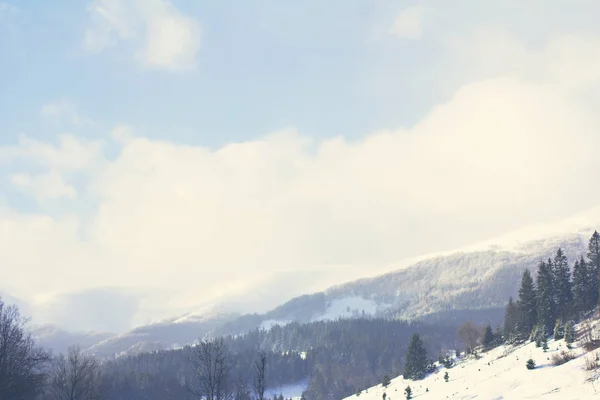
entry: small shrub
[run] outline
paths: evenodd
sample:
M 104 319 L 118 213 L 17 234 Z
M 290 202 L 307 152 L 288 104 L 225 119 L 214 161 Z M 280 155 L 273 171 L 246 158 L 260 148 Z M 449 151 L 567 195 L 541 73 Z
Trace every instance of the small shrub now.
M 535 369 L 536 365 L 534 360 L 533 359 L 529 359 L 526 364 L 527 369 L 530 370 Z
M 449 381 L 449 375 L 447 371 L 446 371 L 444 375 L 444 379 L 446 383 L 447 382 Z
M 596 353 L 596 357 L 592 357 L 588 355 L 585 358 L 585 369 L 588 371 L 593 371 L 597 370 L 600 366 L 598 355 Z
M 413 399 L 412 398 L 412 390 L 409 385 L 405 389 L 405 395 L 407 400 Z
M 556 366 L 561 365 L 572 360 L 576 358 L 576 356 L 571 352 L 567 352 L 563 350 L 558 354 L 553 355 L 551 361 L 552 365 Z
M 385 387 L 389 386 L 391 382 L 390 377 L 387 375 L 385 375 L 382 380 L 382 386 Z

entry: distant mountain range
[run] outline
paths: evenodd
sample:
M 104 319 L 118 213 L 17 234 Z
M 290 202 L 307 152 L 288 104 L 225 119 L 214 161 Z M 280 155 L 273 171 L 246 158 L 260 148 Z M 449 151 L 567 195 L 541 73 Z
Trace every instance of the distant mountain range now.
M 264 314 L 248 314 L 222 313 L 184 316 L 140 327 L 121 335 L 68 333 L 56 328 L 45 327 L 34 332 L 42 344 L 57 351 L 62 351 L 67 343 L 78 344 L 100 356 L 108 356 L 184 346 L 208 334 L 214 335 L 241 334 L 256 328 L 266 329 L 276 324 L 285 324 L 292 321 L 301 322 L 362 316 L 377 316 L 393 318 L 435 320 L 440 322 L 469 320 L 497 324 L 501 322 L 504 307 L 510 295 L 516 298 L 518 285 L 525 267 L 534 271 L 539 261 L 553 256 L 558 247 L 562 248 L 571 262 L 586 252 L 588 240 L 595 228 L 593 223 L 600 220 L 600 206 L 557 224 L 531 227 L 497 239 L 456 251 L 422 257 L 417 261 L 393 272 L 340 285 L 321 292 L 297 297 Z

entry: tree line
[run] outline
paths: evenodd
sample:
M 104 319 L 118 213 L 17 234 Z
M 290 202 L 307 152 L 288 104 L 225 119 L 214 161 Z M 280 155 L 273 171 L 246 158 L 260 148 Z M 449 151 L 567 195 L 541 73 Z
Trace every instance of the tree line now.
M 582 256 L 576 260 L 571 268 L 568 260 L 560 247 L 554 257 L 540 262 L 537 268 L 535 283 L 531 272 L 527 269 L 523 274 L 516 303 L 511 297 L 506 307 L 504 323 L 504 333 L 505 339 L 510 341 L 527 339 L 533 336 L 545 337 L 551 335 L 562 335 L 566 325 L 568 327 L 576 320 L 595 308 L 598 304 L 600 292 L 600 235 L 596 230 L 589 240 L 586 257 Z

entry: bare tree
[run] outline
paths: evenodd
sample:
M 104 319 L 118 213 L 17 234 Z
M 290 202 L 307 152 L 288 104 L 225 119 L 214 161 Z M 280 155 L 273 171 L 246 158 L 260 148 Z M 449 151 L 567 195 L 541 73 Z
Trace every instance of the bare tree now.
M 100 368 L 98 361 L 91 355 L 86 355 L 79 347 L 70 347 L 67 356 L 61 354 L 55 358 L 52 367 L 49 386 L 49 397 L 53 400 L 95 400 L 100 398 L 99 384 Z
M 45 369 L 50 358 L 47 352 L 36 346 L 32 336 L 25 331 L 26 320 L 21 316 L 17 306 L 7 306 L 0 298 L 0 399 L 23 400 L 36 399 L 41 395 L 45 381 Z
M 259 355 L 259 359 L 255 363 L 255 374 L 254 389 L 256 400 L 265 400 L 266 380 L 266 353 L 262 351 Z
M 459 337 L 467 347 L 467 354 L 471 354 L 474 350 L 477 345 L 479 340 L 481 336 L 481 329 L 476 325 L 469 321 L 459 327 L 458 332 Z
M 231 391 L 228 386 L 228 381 L 230 369 L 227 359 L 227 348 L 222 338 L 217 339 L 207 339 L 203 340 L 196 346 L 191 349 L 190 361 L 194 369 L 194 376 L 187 384 L 188 389 L 194 396 L 207 400 L 228 400 L 232 395 Z

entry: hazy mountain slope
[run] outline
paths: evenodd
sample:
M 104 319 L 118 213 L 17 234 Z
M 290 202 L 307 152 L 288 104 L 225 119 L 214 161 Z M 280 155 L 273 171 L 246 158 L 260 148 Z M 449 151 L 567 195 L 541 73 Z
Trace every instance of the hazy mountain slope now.
M 297 297 L 264 314 L 250 314 L 239 316 L 232 314 L 206 315 L 202 317 L 191 315 L 138 328 L 132 331 L 103 341 L 90 348 L 99 355 L 110 355 L 130 350 L 139 351 L 158 348 L 169 348 L 191 342 L 208 333 L 219 334 L 240 334 L 257 327 L 267 328 L 273 325 L 291 322 L 307 322 L 325 319 L 349 318 L 362 315 L 370 315 L 401 318 L 424 318 L 429 320 L 458 322 L 470 319 L 480 322 L 500 323 L 502 312 L 509 296 L 516 297 L 518 285 L 524 268 L 528 268 L 534 272 L 540 260 L 553 257 L 558 247 L 562 247 L 571 262 L 586 252 L 587 243 L 595 227 L 600 225 L 600 206 L 557 224 L 529 227 L 505 236 L 453 252 L 421 257 L 419 261 L 400 268 L 384 275 L 363 279 L 333 287 L 323 292 Z

